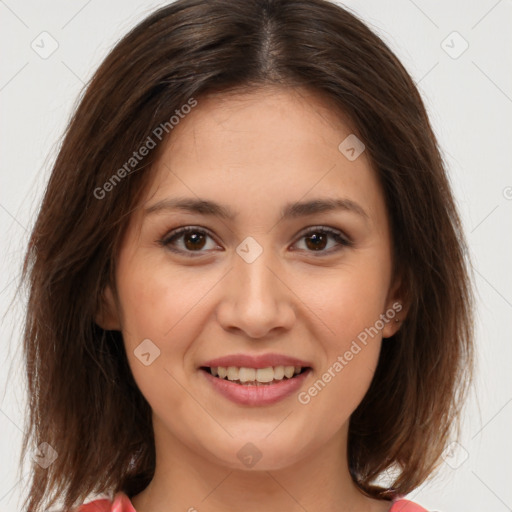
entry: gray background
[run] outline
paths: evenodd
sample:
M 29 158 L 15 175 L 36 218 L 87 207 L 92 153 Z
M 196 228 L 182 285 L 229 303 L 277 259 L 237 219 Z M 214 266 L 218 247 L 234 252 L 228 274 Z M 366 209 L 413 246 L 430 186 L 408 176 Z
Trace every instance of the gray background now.
M 512 511 L 510 426 L 512 422 L 512 394 L 511 377 L 512 277 L 509 269 L 512 253 L 512 217 L 511 126 L 512 98 L 511 53 L 512 0 L 457 1 L 397 0 L 390 2 L 368 0 L 363 3 L 351 1 L 344 4 L 360 16 L 391 46 L 418 84 L 443 150 L 471 249 L 478 303 L 477 332 L 479 367 L 474 391 L 465 414 L 463 439 L 446 454 L 438 476 L 409 496 L 431 510 L 476 512 L 481 510 Z M 0 276 L 1 338 L 0 411 L 0 512 L 21 510 L 19 498 L 28 481 L 26 468 L 18 468 L 17 462 L 24 422 L 24 384 L 19 349 L 24 304 L 12 301 L 20 269 L 23 250 L 63 132 L 83 86 L 117 40 L 162 2 L 123 0 L 24 1 L 0 0 L 0 42 L 3 56 L 0 65 L 1 150 L 0 227 L 1 231 Z M 59 47 L 49 56 L 53 44 Z

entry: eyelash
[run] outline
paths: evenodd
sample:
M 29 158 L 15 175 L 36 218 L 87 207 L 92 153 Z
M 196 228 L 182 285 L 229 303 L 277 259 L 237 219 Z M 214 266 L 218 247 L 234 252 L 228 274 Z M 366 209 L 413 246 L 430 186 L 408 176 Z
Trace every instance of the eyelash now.
M 193 251 L 178 249 L 171 246 L 172 242 L 189 233 L 197 233 L 202 235 L 206 235 L 213 239 L 213 236 L 206 230 L 192 226 L 188 226 L 170 232 L 157 242 L 161 245 L 174 253 L 184 254 L 188 257 L 201 257 L 205 251 L 201 250 L 197 251 Z M 343 247 L 352 247 L 353 243 L 349 238 L 343 235 L 340 231 L 324 226 L 315 226 L 310 228 L 305 232 L 300 235 L 299 240 L 318 233 L 329 235 L 338 243 L 338 247 L 334 249 L 314 251 L 306 250 L 316 257 L 319 257 L 337 252 Z

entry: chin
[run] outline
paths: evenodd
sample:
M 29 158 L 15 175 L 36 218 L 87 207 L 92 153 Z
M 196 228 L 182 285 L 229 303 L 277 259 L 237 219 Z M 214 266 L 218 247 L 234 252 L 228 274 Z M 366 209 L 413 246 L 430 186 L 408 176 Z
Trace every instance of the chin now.
M 299 451 L 295 445 L 285 443 L 277 437 L 272 440 L 263 438 L 259 439 L 248 436 L 234 438 L 216 450 L 210 452 L 208 457 L 216 464 L 220 463 L 226 467 L 234 470 L 257 471 L 273 471 L 283 469 L 297 463 L 300 458 Z

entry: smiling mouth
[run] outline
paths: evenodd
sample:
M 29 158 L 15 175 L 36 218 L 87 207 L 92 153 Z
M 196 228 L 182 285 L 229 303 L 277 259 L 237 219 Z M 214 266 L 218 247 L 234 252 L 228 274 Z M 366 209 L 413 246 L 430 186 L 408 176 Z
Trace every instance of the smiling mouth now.
M 246 386 L 266 386 L 293 379 L 310 369 L 310 367 L 292 366 L 277 366 L 273 367 L 262 368 L 230 367 L 200 367 L 200 369 L 219 379 Z

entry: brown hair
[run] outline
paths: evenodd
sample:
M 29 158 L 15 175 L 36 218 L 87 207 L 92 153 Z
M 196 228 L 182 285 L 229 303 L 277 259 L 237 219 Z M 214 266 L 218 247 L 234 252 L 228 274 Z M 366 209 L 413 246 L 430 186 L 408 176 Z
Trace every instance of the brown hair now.
M 473 368 L 473 297 L 467 268 L 465 239 L 441 156 L 423 104 L 412 79 L 385 43 L 350 12 L 324 0 L 178 0 L 147 17 L 117 44 L 91 79 L 69 124 L 51 174 L 25 258 L 22 282 L 29 287 L 23 346 L 28 383 L 28 422 L 21 455 L 23 461 L 29 445 L 49 444 L 59 455 L 46 470 L 33 462 L 31 484 L 24 503 L 30 512 L 38 512 L 46 498 L 50 505 L 61 499 L 68 510 L 92 493 L 125 491 L 131 497 L 146 488 L 155 470 L 155 452 L 150 407 L 138 389 L 128 365 L 120 331 L 103 331 L 94 321 L 107 283 L 115 289 L 114 273 L 116 258 L 131 212 L 137 207 L 165 139 L 128 174 L 109 182 L 153 132 L 193 98 L 200 102 L 201 95 L 273 85 L 310 88 L 344 112 L 354 123 L 382 186 L 391 224 L 395 271 L 403 276 L 403 292 L 410 307 L 402 328 L 382 345 L 379 363 L 369 391 L 349 421 L 349 465 L 353 480 L 369 496 L 388 499 L 415 489 L 433 472 L 457 421 Z M 396 466 L 400 473 L 389 486 L 376 486 L 375 477 Z M 94 193 L 109 181 L 108 193 Z

